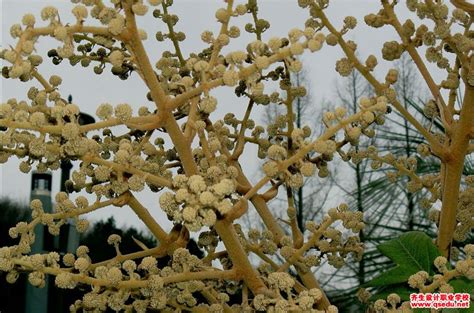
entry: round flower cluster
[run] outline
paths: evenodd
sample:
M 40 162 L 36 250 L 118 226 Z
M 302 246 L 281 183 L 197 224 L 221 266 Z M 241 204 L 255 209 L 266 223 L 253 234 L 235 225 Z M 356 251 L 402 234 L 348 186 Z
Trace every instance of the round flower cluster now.
M 461 242 L 465 241 L 468 237 L 474 227 L 472 220 L 473 215 L 474 199 L 474 187 L 469 186 L 464 189 L 460 191 L 456 217 L 457 223 L 454 234 L 454 239 Z
M 277 298 L 278 299 L 271 298 L 261 294 L 256 296 L 253 300 L 252 305 L 254 309 L 258 311 L 281 312 L 302 311 L 300 312 L 312 311 L 315 304 L 321 301 L 322 297 L 322 293 L 320 289 L 316 288 L 311 288 L 313 289 L 306 290 L 300 293 L 291 301 Z M 282 273 L 273 273 L 269 275 L 269 280 L 278 285 L 287 285 L 287 277 L 283 277 Z M 334 306 L 329 306 L 325 312 L 337 313 L 338 309 Z
M 181 175 L 177 175 L 173 179 L 174 192 L 165 192 L 160 197 L 160 206 L 175 222 L 183 222 L 190 231 L 198 231 L 204 226 L 212 227 L 219 216 L 223 216 L 231 210 L 234 205 L 239 199 L 236 193 L 236 183 L 234 178 L 237 173 L 236 169 L 232 167 L 227 169 L 217 166 L 210 166 L 207 171 L 207 175 L 195 175 L 188 177 Z M 221 179 L 216 181 L 217 176 Z
M 353 69 L 353 65 L 350 61 L 350 60 L 346 58 L 343 58 L 336 62 L 336 70 L 341 76 L 345 77 L 349 76 Z
M 356 27 L 357 23 L 357 19 L 355 17 L 351 16 L 347 16 L 344 20 L 344 28 L 350 29 L 354 29 Z
M 404 51 L 404 47 L 401 45 L 396 41 L 388 41 L 390 42 L 385 42 L 382 49 L 382 55 L 385 60 L 392 61 L 400 58 L 402 54 Z
M 375 301 L 373 305 L 373 309 L 378 313 L 393 312 L 397 312 L 408 313 L 413 311 L 410 305 L 410 301 L 406 301 L 402 302 L 400 297 L 398 294 L 392 293 L 387 296 L 386 300 L 384 299 L 379 299 Z
M 370 26 L 375 28 L 379 28 L 385 25 L 385 16 L 384 18 L 383 14 L 369 14 L 364 17 L 364 19 L 365 23 Z
M 130 106 L 130 105 L 123 103 L 125 104 L 120 104 L 115 107 L 115 115 L 119 120 L 123 122 L 127 122 L 132 116 L 132 109 Z
M 278 289 L 285 291 L 290 289 L 294 286 L 295 282 L 294 280 L 288 273 L 284 272 L 273 272 L 275 273 L 271 273 L 268 277 L 268 281 L 271 286 L 273 286 Z
M 420 271 L 420 272 L 410 276 L 408 282 L 409 286 L 415 289 L 421 289 L 425 284 L 429 277 L 429 275 L 428 273 L 424 271 Z

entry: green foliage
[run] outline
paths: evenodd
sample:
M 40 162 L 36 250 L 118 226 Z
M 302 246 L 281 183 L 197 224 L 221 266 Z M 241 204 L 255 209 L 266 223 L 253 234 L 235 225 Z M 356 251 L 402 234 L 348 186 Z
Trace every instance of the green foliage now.
M 409 277 L 419 271 L 425 271 L 431 275 L 434 274 L 433 260 L 441 254 L 433 243 L 431 238 L 422 232 L 414 231 L 404 234 L 394 239 L 381 244 L 377 247 L 380 252 L 391 259 L 397 266 L 387 271 L 370 281 L 367 285 L 374 287 L 395 284 L 407 281 Z
M 460 277 L 450 281 L 449 284 L 453 287 L 455 292 L 458 293 L 469 293 L 473 299 L 474 295 L 474 280 L 470 280 L 464 277 Z
M 416 231 L 412 231 L 404 234 L 394 239 L 385 242 L 376 247 L 378 250 L 392 261 L 396 266 L 376 277 L 364 285 L 364 287 L 376 287 L 376 293 L 372 296 L 371 300 L 386 299 L 389 294 L 394 293 L 398 294 L 403 301 L 410 301 L 410 294 L 418 291 L 409 287 L 407 283 L 410 276 L 420 271 L 425 271 L 432 277 L 435 273 L 435 268 L 433 264 L 436 257 L 440 255 L 439 251 L 431 238 L 422 232 Z M 448 282 L 454 289 L 454 293 L 470 293 L 472 298 L 474 294 L 474 281 L 463 277 L 459 277 Z M 415 312 L 430 312 L 426 310 L 418 310 Z M 459 312 L 457 311 L 448 311 L 451 312 Z
M 381 287 L 379 291 L 375 294 L 374 299 L 383 298 L 392 293 L 396 293 L 400 295 L 403 300 L 409 300 L 408 295 L 416 290 L 411 289 L 406 282 L 410 276 L 420 271 L 426 271 L 430 276 L 434 274 L 434 269 L 433 261 L 440 253 L 430 237 L 422 232 L 416 231 L 412 231 L 403 234 L 396 238 L 385 242 L 376 247 L 380 252 L 391 260 L 396 266 L 376 277 L 364 285 L 367 287 Z

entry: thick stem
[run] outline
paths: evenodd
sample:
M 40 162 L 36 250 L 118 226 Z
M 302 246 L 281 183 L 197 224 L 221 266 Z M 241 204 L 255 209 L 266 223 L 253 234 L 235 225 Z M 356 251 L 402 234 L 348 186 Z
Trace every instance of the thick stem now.
M 198 169 L 195 161 L 193 157 L 189 141 L 186 138 L 180 129 L 179 126 L 173 116 L 169 112 L 168 114 L 165 127 L 171 139 L 178 154 L 186 174 L 189 176 L 194 175 L 198 173 Z
M 236 280 L 236 274 L 234 270 L 228 270 L 224 271 L 216 270 L 206 270 L 208 271 L 194 272 L 188 272 L 178 273 L 174 275 L 163 277 L 163 284 L 166 285 L 174 283 L 196 280 Z M 125 280 L 120 282 L 116 285 L 105 279 L 93 278 L 80 273 L 71 273 L 70 276 L 73 281 L 93 286 L 101 286 L 109 288 L 126 289 L 137 289 L 149 287 L 149 280 Z M 13 260 L 14 264 L 20 266 L 28 271 L 32 271 L 35 269 L 31 262 L 26 260 L 15 259 Z M 64 272 L 64 270 L 56 267 L 44 267 L 38 271 L 40 271 L 47 274 L 56 276 Z
M 449 257 L 451 244 L 456 225 L 456 217 L 462 173 L 464 165 L 464 159 L 469 147 L 469 131 L 473 125 L 474 117 L 474 87 L 466 86 L 465 94 L 459 120 L 455 125 L 451 144 L 449 148 L 449 154 L 450 158 L 445 162 L 445 172 L 443 184 L 442 203 L 439 230 L 437 241 L 438 247 L 443 256 Z
M 468 2 L 465 0 L 451 0 L 451 3 L 458 8 L 462 9 L 468 12 L 473 13 L 474 11 L 474 4 L 472 4 Z
M 232 157 L 233 160 L 237 160 L 243 152 L 245 143 L 245 131 L 247 128 L 247 122 L 250 117 L 250 114 L 252 110 L 254 102 L 253 100 L 250 100 L 245 113 L 241 126 L 237 140 L 236 147 L 233 152 Z
M 135 213 L 157 239 L 160 243 L 164 243 L 168 237 L 168 235 L 155 220 L 144 206 L 130 193 L 130 198 L 128 204 L 132 209 Z
M 265 225 L 268 230 L 273 234 L 275 242 L 279 243 L 281 238 L 284 236 L 284 233 L 280 226 L 277 222 L 273 215 L 270 211 L 265 201 L 261 195 L 255 193 L 250 199 L 251 203 L 253 204 L 255 208 Z M 248 179 L 243 173 L 240 169 L 240 167 L 236 161 L 232 164 L 239 169 L 239 175 L 237 178 L 238 183 L 246 187 L 251 188 L 252 185 Z
M 129 43 L 140 70 L 142 72 L 144 81 L 149 89 L 152 98 L 158 108 L 165 107 L 169 97 L 165 93 L 160 84 L 151 64 L 138 33 L 135 17 L 131 9 L 131 4 L 124 6 L 126 16 L 127 28 L 130 33 L 130 38 Z
M 237 271 L 237 275 L 243 278 L 247 286 L 251 289 L 254 294 L 269 293 L 269 290 L 261 279 L 259 275 L 255 270 L 250 263 L 247 255 L 243 248 L 232 224 L 222 220 L 217 222 L 214 226 L 215 229 L 222 240 L 231 259 L 234 267 Z
M 317 308 L 320 310 L 326 310 L 331 304 L 326 294 L 322 288 L 319 283 L 315 278 L 313 273 L 310 271 L 304 271 L 297 266 L 295 264 L 295 268 L 297 269 L 298 274 L 302 281 L 304 286 L 310 289 L 314 289 L 315 288 L 320 290 L 322 294 L 322 298 L 321 299 L 317 304 Z

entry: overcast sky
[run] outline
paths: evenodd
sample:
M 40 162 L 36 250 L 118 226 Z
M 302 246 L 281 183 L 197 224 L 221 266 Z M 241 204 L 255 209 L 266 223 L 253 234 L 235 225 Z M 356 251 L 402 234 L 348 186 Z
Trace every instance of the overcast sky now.
M 46 78 L 55 73 L 64 78 L 59 90 L 64 98 L 71 94 L 76 104 L 85 112 L 94 115 L 96 106 L 104 102 L 108 102 L 114 105 L 126 102 L 131 104 L 136 110 L 143 105 L 153 106 L 145 100 L 146 88 L 137 75 L 133 75 L 126 81 L 121 81 L 106 70 L 103 75 L 97 76 L 92 71 L 92 67 L 70 66 L 68 61 L 54 67 L 46 56 L 46 51 L 59 45 L 57 41 L 47 38 L 41 38 L 37 49 L 44 58 L 44 62 L 38 69 Z M 380 2 L 373 0 L 332 0 L 327 13 L 336 27 L 340 27 L 345 16 L 352 15 L 359 19 L 358 27 L 345 36 L 357 42 L 359 55 L 363 61 L 370 54 L 380 55 L 380 50 L 384 41 L 397 39 L 396 34 L 390 28 L 374 29 L 367 27 L 363 21 L 363 15 L 379 11 Z M 170 11 L 180 17 L 176 30 L 186 32 L 187 40 L 181 44 L 185 56 L 194 51 L 199 51 L 206 46 L 200 39 L 200 35 L 204 30 L 219 31 L 219 24 L 215 21 L 214 14 L 217 8 L 224 6 L 224 0 L 177 0 Z M 315 105 L 325 100 L 335 105 L 340 104 L 332 100 L 334 95 L 334 86 L 338 78 L 334 70 L 335 62 L 343 55 L 339 48 L 325 46 L 320 52 L 303 55 L 303 62 L 309 73 Z M 9 34 L 10 25 L 20 22 L 24 13 L 34 13 L 37 17 L 37 25 L 43 24 L 39 16 L 42 6 L 53 5 L 59 9 L 61 20 L 65 23 L 75 21 L 69 10 L 74 6 L 68 1 L 20 0 L 0 0 L 2 16 L 1 47 L 16 44 Z M 267 19 L 271 24 L 271 28 L 264 35 L 264 41 L 273 36 L 285 36 L 292 27 L 304 28 L 304 22 L 308 16 L 308 12 L 298 7 L 296 0 L 260 0 L 260 17 Z M 18 168 L 18 160 L 11 158 L 7 164 L 0 165 L 0 195 L 26 202 L 29 198 L 30 175 L 19 173 Z M 146 16 L 139 19 L 139 26 L 147 30 L 149 38 L 145 43 L 153 64 L 169 44 L 157 42 L 154 38 L 156 30 L 165 31 L 164 23 L 151 17 L 151 9 Z M 221 102 L 215 115 L 220 116 L 230 111 L 241 117 L 246 107 L 246 101 L 233 96 L 232 90 L 228 88 L 220 88 L 215 94 Z M 142 227 L 141 222 L 126 208 L 108 208 L 87 216 L 92 220 L 114 215 L 119 225 L 132 225 Z M 26 91 L 32 86 L 39 86 L 35 80 L 23 84 L 17 80 L 2 80 L 2 103 L 10 98 L 26 99 Z M 166 219 L 158 206 L 158 196 L 150 192 L 144 192 L 139 197 L 155 217 L 161 220 Z M 256 174 L 249 175 L 253 182 L 259 179 L 254 149 L 250 148 L 244 158 L 245 172 Z M 251 37 L 247 36 L 242 27 L 242 36 L 225 49 L 224 52 L 244 48 L 241 43 L 248 43 Z M 414 13 L 408 12 L 402 0 L 398 10 L 400 18 L 404 20 Z M 379 59 L 378 77 L 383 77 L 390 64 Z M 251 20 L 247 17 L 232 20 L 231 25 L 244 25 Z M 55 173 L 53 194 L 59 190 L 59 176 Z M 435 76 L 438 80 L 442 77 L 435 70 Z M 235 1 L 242 4 L 247 1 Z

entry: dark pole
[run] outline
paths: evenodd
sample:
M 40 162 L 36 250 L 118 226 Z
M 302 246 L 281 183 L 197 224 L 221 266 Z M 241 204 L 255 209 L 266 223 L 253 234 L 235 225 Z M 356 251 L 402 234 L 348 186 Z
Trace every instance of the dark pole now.
M 68 159 L 63 159 L 65 160 L 61 160 L 60 166 L 61 170 L 61 174 L 60 191 L 66 192 L 66 188 L 65 184 L 67 180 L 68 180 L 70 176 L 70 172 L 73 166 L 70 160 Z

